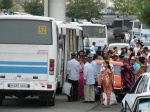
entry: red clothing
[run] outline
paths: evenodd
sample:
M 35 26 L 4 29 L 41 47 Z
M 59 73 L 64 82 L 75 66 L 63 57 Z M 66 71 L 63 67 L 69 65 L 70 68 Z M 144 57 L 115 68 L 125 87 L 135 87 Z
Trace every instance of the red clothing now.
M 135 53 L 133 51 L 129 56 L 129 63 L 133 55 L 134 57 L 135 55 Z

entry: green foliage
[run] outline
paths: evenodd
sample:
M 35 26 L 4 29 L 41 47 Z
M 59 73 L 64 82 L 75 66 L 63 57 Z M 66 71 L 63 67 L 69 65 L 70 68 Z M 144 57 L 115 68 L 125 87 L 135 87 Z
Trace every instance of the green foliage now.
M 33 1 L 25 3 L 23 7 L 25 11 L 26 12 L 33 15 L 43 16 L 44 14 L 44 3 L 40 3 L 40 0 L 33 0 Z
M 11 9 L 13 5 L 13 0 L 2 0 L 0 3 L 0 9 Z
M 68 17 L 80 19 L 85 19 L 90 20 L 92 18 L 101 18 L 101 13 L 100 15 L 99 11 L 101 7 L 101 5 L 99 1 L 93 2 L 93 0 L 68 0 L 69 3 L 66 7 L 66 14 Z
M 114 3 L 114 10 L 118 12 L 120 12 L 118 13 L 124 16 L 125 14 L 126 16 L 131 15 L 135 13 L 135 0 L 112 0 Z
M 137 0 L 137 6 L 136 4 L 138 11 L 137 15 L 139 19 L 142 23 L 144 23 L 150 27 L 150 0 Z

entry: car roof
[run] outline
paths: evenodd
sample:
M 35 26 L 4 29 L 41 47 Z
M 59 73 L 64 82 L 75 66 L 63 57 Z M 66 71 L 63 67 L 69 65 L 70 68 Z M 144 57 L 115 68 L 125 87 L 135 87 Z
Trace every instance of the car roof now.
M 150 77 L 150 72 L 146 72 L 141 75 L 144 75 Z
M 125 45 L 129 46 L 129 44 L 125 43 L 111 43 L 113 44 L 109 44 L 109 46 L 113 46 L 114 44 L 114 46 L 121 45 Z

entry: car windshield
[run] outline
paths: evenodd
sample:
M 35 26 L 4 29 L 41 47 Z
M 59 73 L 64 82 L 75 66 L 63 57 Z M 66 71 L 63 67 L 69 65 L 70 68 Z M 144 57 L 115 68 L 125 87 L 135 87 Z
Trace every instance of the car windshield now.
M 114 47 L 117 47 L 119 51 L 120 50 L 122 49 L 120 48 L 125 48 L 125 46 L 128 50 L 129 49 L 128 45 L 110 45 L 109 48 L 109 50 L 113 50 Z
M 121 66 L 115 65 L 114 66 L 114 74 L 116 75 L 120 75 L 121 73 Z
M 88 36 L 90 38 L 106 38 L 106 34 L 105 27 L 103 26 L 80 26 L 82 27 L 84 32 L 84 36 Z

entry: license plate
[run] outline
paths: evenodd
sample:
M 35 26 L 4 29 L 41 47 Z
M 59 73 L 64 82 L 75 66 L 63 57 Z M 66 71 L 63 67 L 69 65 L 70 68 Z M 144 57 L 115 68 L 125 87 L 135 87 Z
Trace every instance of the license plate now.
M 12 83 L 8 84 L 8 87 L 13 88 L 29 88 L 30 87 L 29 84 L 19 83 Z

